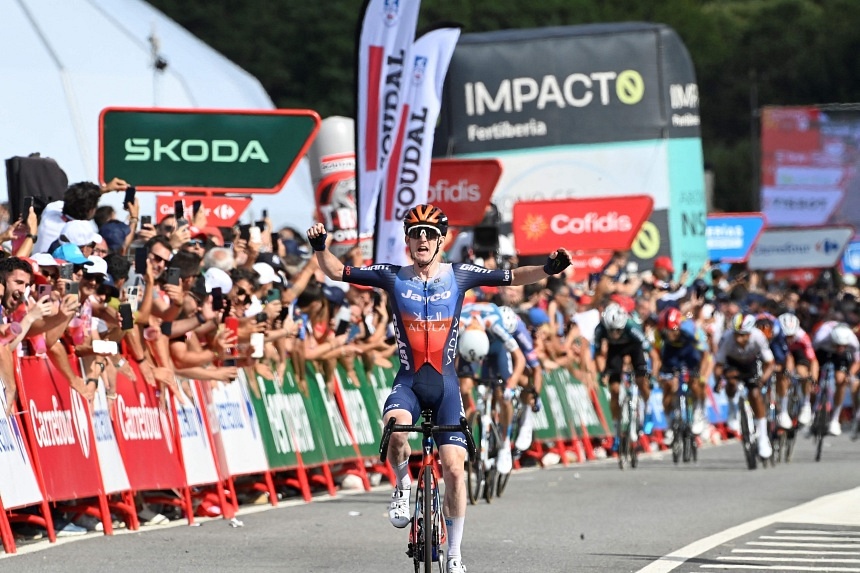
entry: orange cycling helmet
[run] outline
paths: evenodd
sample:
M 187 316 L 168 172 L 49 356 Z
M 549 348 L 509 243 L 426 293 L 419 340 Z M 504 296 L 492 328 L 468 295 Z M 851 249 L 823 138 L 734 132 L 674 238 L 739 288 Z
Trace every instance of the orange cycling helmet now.
M 411 229 L 425 227 L 437 230 L 443 237 L 447 234 L 448 228 L 448 218 L 439 208 L 429 204 L 422 204 L 412 208 L 408 211 L 404 220 L 404 232 L 408 233 Z

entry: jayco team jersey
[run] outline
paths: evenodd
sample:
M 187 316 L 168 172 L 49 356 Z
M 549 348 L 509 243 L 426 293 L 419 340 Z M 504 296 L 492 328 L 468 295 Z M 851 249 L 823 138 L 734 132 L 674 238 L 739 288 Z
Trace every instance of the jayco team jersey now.
M 346 282 L 381 288 L 388 292 L 392 306 L 394 326 L 402 372 L 413 374 L 427 362 L 442 375 L 456 376 L 455 359 L 457 352 L 460 313 L 465 292 L 479 286 L 502 286 L 511 284 L 511 270 L 491 270 L 473 265 L 456 263 L 452 264 L 441 264 L 438 273 L 426 282 L 418 277 L 411 266 L 403 267 L 396 265 L 380 264 L 363 267 L 344 266 L 342 279 Z

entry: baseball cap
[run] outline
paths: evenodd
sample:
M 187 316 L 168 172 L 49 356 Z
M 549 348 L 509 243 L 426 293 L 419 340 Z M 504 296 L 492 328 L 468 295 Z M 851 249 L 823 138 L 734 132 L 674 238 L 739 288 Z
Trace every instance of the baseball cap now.
M 276 272 L 284 269 L 284 262 L 278 254 L 270 252 L 258 253 L 255 263 L 258 264 L 265 264 L 272 268 Z
M 330 303 L 336 307 L 344 305 L 345 295 L 343 290 L 335 286 L 323 285 L 321 290 L 326 299 L 328 299 Z
M 674 267 L 670 257 L 666 256 L 660 256 L 655 259 L 653 265 L 654 269 L 663 269 L 671 273 L 675 272 L 674 271 Z
M 253 264 L 253 268 L 259 276 L 259 283 L 261 286 L 273 283 L 281 283 L 280 279 L 271 265 L 261 262 Z
M 233 286 L 232 280 L 228 274 L 224 271 L 215 267 L 211 267 L 204 274 L 204 279 L 207 293 L 211 293 L 214 288 L 220 288 L 222 293 L 226 295 L 232 290 Z
M 107 269 L 107 264 L 105 260 L 100 257 L 94 255 L 87 258 L 90 264 L 85 271 L 85 273 L 91 275 L 96 274 L 100 274 L 106 277 L 108 276 Z
M 528 312 L 528 318 L 532 326 L 536 328 L 550 322 L 549 317 L 546 312 L 542 309 L 536 307 L 532 307 Z
M 81 265 L 88 265 L 92 263 L 85 257 L 84 257 L 80 249 L 77 245 L 69 243 L 59 245 L 51 254 L 53 258 L 62 260 L 71 263 Z
M 30 258 L 40 267 L 60 266 L 56 259 L 47 253 L 35 253 Z
M 60 232 L 61 242 L 63 236 L 70 243 L 79 246 L 90 245 L 88 244 L 101 242 L 102 238 L 93 228 L 92 223 L 87 220 L 72 220 L 65 223 Z
M 99 230 L 99 234 L 105 241 L 112 252 L 117 252 L 121 250 L 128 235 L 131 231 L 130 227 L 124 222 L 116 220 L 111 220 L 104 223 Z

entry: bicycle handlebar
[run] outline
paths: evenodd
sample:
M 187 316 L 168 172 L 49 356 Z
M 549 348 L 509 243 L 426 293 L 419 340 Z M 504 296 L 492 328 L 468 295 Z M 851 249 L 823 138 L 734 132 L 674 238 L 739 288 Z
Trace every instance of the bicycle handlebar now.
M 385 463 L 387 459 L 388 448 L 391 435 L 394 432 L 417 432 L 427 435 L 432 435 L 443 432 L 462 432 L 465 436 L 468 455 L 470 461 L 474 462 L 476 454 L 476 448 L 471 430 L 465 417 L 461 416 L 459 425 L 430 425 L 425 422 L 421 426 L 396 424 L 395 418 L 390 418 L 384 429 L 379 451 L 380 455 L 380 462 Z

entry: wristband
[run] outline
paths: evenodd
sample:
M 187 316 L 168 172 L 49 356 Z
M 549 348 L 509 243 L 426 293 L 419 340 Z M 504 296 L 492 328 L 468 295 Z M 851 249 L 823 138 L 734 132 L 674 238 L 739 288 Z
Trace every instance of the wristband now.
M 326 245 L 327 233 L 323 232 L 322 234 L 318 236 L 313 238 L 309 238 L 309 242 L 313 249 L 313 250 L 318 252 L 325 251 Z

